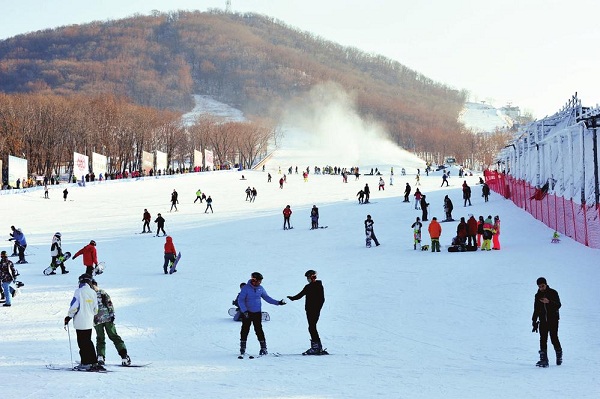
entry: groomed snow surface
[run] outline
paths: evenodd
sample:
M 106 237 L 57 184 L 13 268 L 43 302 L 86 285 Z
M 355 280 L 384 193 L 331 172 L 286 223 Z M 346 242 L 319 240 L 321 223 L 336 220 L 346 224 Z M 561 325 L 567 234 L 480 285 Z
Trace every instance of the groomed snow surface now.
M 380 155 L 379 162 L 361 161 L 362 173 L 376 166 L 384 173 L 385 191 L 378 191 L 378 177 L 362 175 L 343 184 L 341 176 L 313 175 L 313 167 L 328 164 L 324 157 L 298 164 L 293 151 L 280 150 L 267 164 L 266 171 L 226 171 L 89 184 L 85 187 L 69 185 L 68 201 L 62 201 L 63 185 L 50 188 L 50 199 L 43 199 L 43 189 L 0 196 L 0 211 L 6 240 L 12 224 L 23 229 L 28 241 L 28 265 L 16 265 L 25 284 L 9 309 L 0 307 L 0 373 L 3 396 L 13 398 L 404 398 L 597 398 L 600 394 L 600 358 L 598 294 L 599 252 L 562 237 L 560 244 L 550 244 L 553 231 L 496 194 L 484 204 L 477 175 L 466 179 L 473 189 L 472 207 L 463 207 L 461 186 L 456 167 L 451 170 L 450 187 L 440 188 L 441 172 L 421 176 L 421 188 L 430 203 L 430 215 L 443 219 L 443 197 L 448 194 L 455 204 L 454 219 L 470 214 L 501 216 L 501 251 L 449 253 L 445 249 L 455 234 L 457 222 L 443 223 L 442 253 L 413 251 L 411 223 L 422 213 L 401 199 L 407 181 L 414 187 L 417 163 L 411 158 L 389 157 L 376 142 L 371 149 Z M 64 251 L 76 252 L 93 238 L 106 269 L 96 280 L 111 296 L 117 311 L 116 324 L 134 363 L 152 363 L 146 368 L 111 367 L 120 360 L 110 340 L 107 344 L 107 363 L 113 372 L 105 374 L 47 370 L 45 364 L 71 365 L 70 347 L 75 361 L 79 359 L 75 333 L 71 326 L 71 344 L 62 325 L 79 275 L 85 271 L 80 258 L 68 261 L 69 275 L 44 276 L 41 271 L 49 265 L 51 238 L 56 231 L 62 232 Z M 264 275 L 263 287 L 276 300 L 298 293 L 305 284 L 304 271 L 316 269 L 325 286 L 326 302 L 317 328 L 331 356 L 300 356 L 310 346 L 303 300 L 282 306 L 262 305 L 272 318 L 264 326 L 269 350 L 287 356 L 237 360 L 240 325 L 227 314 L 240 285 L 256 270 Z M 538 276 L 545 276 L 550 286 L 558 290 L 563 304 L 559 334 L 564 350 L 564 365 L 554 366 L 554 352 L 551 348 L 549 369 L 536 368 L 539 335 L 531 333 L 531 315 Z M 155 217 L 159 211 L 166 220 L 166 228 L 182 257 L 175 275 L 162 274 L 164 238 L 141 233 L 144 207 Z M 380 247 L 365 248 L 363 222 L 368 213 L 373 217 Z M 300 174 L 288 176 L 283 190 L 276 182 L 290 165 L 312 169 L 307 183 Z M 193 203 L 198 188 L 213 198 L 214 213 L 204 213 L 205 204 Z M 320 224 L 329 228 L 310 231 L 309 211 L 314 203 L 320 208 Z M 367 182 L 372 190 L 372 204 L 358 205 L 355 195 Z M 282 230 L 282 208 L 291 204 L 293 230 Z M 247 343 L 249 353 L 257 354 L 260 347 L 252 330 Z M 172 189 L 179 191 L 178 212 L 169 212 Z M 246 186 L 258 189 L 256 203 L 245 202 Z M 391 165 L 395 173 L 392 187 L 389 182 Z M 11 251 L 11 243 L 4 242 L 1 249 Z M 424 223 L 424 244 L 430 241 Z M 407 167 L 407 176 L 400 176 L 401 167 Z M 267 184 L 267 172 L 274 178 Z

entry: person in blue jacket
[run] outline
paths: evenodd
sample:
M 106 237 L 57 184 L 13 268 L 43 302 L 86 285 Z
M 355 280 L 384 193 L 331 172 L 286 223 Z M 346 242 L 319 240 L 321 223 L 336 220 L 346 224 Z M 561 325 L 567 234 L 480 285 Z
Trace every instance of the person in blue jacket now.
M 12 237 L 8 240 L 10 241 L 14 240 L 16 242 L 18 250 L 19 259 L 20 260 L 15 263 L 20 264 L 24 264 L 28 263 L 25 259 L 25 250 L 27 246 L 27 244 L 25 236 L 19 227 L 14 232 Z
M 256 335 L 260 344 L 260 350 L 259 355 L 268 355 L 265 337 L 262 327 L 262 319 L 261 300 L 263 299 L 267 302 L 274 305 L 286 305 L 285 301 L 281 300 L 276 300 L 270 297 L 261 285 L 263 278 L 262 274 L 258 272 L 253 272 L 250 279 L 246 285 L 242 287 L 241 291 L 238 297 L 238 304 L 242 317 L 242 323 L 240 335 L 240 356 L 243 357 L 246 351 L 247 338 L 249 333 L 251 324 L 253 324 Z

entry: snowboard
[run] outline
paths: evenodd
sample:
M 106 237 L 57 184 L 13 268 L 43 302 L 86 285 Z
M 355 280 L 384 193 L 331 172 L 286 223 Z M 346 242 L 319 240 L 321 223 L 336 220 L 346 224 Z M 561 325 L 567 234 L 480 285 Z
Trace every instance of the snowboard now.
M 235 318 L 236 314 L 239 312 L 237 308 L 233 307 L 228 309 L 228 314 L 231 316 Z M 262 321 L 270 321 L 270 316 L 268 312 L 261 312 L 261 317 Z M 241 315 L 240 316 L 236 321 L 240 321 L 242 320 Z
M 177 271 L 176 268 L 181 257 L 181 252 L 179 252 L 175 259 L 171 264 L 169 270 L 169 274 L 172 274 L 176 272 Z
M 72 256 L 70 252 L 65 252 L 62 256 L 58 256 L 56 260 L 56 266 L 53 267 L 52 265 L 46 268 L 43 272 L 44 275 L 49 275 L 54 271 L 62 264 L 66 261 L 72 257 L 70 256 Z
M 97 267 L 96 265 L 95 269 L 94 267 L 93 274 L 94 276 L 99 275 L 103 273 L 105 269 L 105 262 L 99 262 Z
M 366 237 L 365 239 L 366 245 L 367 248 L 371 248 L 372 244 L 372 239 L 371 234 L 372 230 L 370 229 L 366 229 L 365 233 Z

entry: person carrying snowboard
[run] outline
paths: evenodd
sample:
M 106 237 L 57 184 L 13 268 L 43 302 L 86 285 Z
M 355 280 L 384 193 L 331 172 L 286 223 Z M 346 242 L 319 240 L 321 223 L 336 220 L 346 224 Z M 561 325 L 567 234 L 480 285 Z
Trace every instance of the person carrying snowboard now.
M 73 295 L 67 315 L 64 320 L 65 330 L 70 320 L 73 320 L 73 325 L 76 331 L 80 357 L 80 365 L 76 366 L 75 369 L 89 371 L 105 371 L 105 368 L 97 363 L 96 351 L 92 339 L 92 329 L 94 325 L 94 317 L 98 312 L 98 307 L 97 296 L 95 292 L 91 287 L 92 276 L 88 274 L 81 274 L 78 280 L 78 286 Z
M 286 305 L 285 301 L 281 300 L 277 301 L 269 296 L 266 291 L 261 285 L 263 278 L 262 274 L 258 272 L 252 272 L 251 278 L 245 286 L 241 290 L 238 300 L 239 307 L 243 316 L 240 334 L 240 358 L 243 357 L 246 351 L 247 338 L 252 324 L 260 345 L 260 349 L 259 356 L 268 355 L 266 340 L 262 326 L 262 318 L 261 299 L 273 305 Z
M 321 310 L 325 301 L 324 290 L 322 282 L 317 279 L 317 272 L 313 270 L 308 270 L 305 274 L 308 284 L 305 285 L 301 292 L 293 296 L 286 296 L 289 300 L 294 301 L 306 296 L 305 304 L 305 308 L 308 324 L 308 329 L 310 336 L 311 348 L 302 353 L 304 355 L 322 355 L 329 354 L 324 350 L 318 333 L 317 326 Z
M 421 243 L 421 234 L 422 224 L 419 217 L 416 217 L 416 221 L 410 226 L 413 228 L 414 242 L 414 250 L 416 250 L 418 245 L 420 249 Z
M 131 365 L 131 360 L 128 355 L 125 343 L 117 333 L 115 323 L 114 325 L 115 315 L 114 307 L 110 296 L 104 290 L 99 288 L 95 279 L 91 279 L 91 288 L 96 292 L 97 298 L 98 311 L 94 318 L 94 328 L 96 332 L 97 363 L 103 366 L 105 363 L 105 356 L 106 342 L 105 333 L 115 346 L 122 360 L 122 365 L 127 366 Z
M 11 300 L 14 295 L 12 287 L 10 285 L 14 280 L 17 274 L 14 266 L 13 262 L 8 259 L 6 251 L 1 251 L 0 256 L 0 283 L 2 288 L 3 296 L 5 300 L 3 307 L 11 307 Z
M 175 260 L 177 253 L 171 236 L 167 236 L 166 239 L 164 246 L 164 262 L 163 266 L 164 274 L 168 274 L 168 269 L 169 265 L 173 263 Z
M 534 299 L 534 309 L 532 317 L 532 332 L 539 332 L 540 338 L 540 359 L 535 365 L 539 367 L 548 367 L 547 344 L 549 334 L 551 341 L 556 353 L 556 364 L 561 366 L 563 351 L 558 336 L 559 318 L 560 320 L 559 310 L 561 306 L 561 302 L 557 291 L 549 287 L 545 278 L 539 277 L 536 282 L 538 289 Z
M 163 235 L 166 235 L 166 233 L 164 229 L 165 219 L 160 215 L 162 214 L 158 213 L 157 217 L 154 222 L 157 224 L 157 225 L 156 235 L 157 237 L 162 230 Z
M 290 220 L 290 219 L 292 212 L 290 205 L 287 205 L 284 209 L 282 213 L 283 213 L 284 221 L 283 227 L 285 231 L 286 230 L 291 229 Z M 287 223 L 287 228 L 286 226 Z
M 311 230 L 314 229 L 318 229 L 319 227 L 318 223 L 319 217 L 319 211 L 315 204 L 314 206 L 313 204 L 310 215 L 311 221 Z
M 148 231 L 148 233 L 152 233 L 150 226 L 151 216 L 147 209 L 144 209 L 143 217 L 142 221 L 144 222 L 143 225 L 143 232 L 141 233 L 146 233 L 146 227 Z
M 367 215 L 367 219 L 364 221 L 365 231 L 365 235 L 368 236 L 375 242 L 376 246 L 379 246 L 380 244 L 376 236 L 375 235 L 373 227 L 374 223 L 373 219 L 372 219 L 371 215 Z
M 56 274 L 54 270 L 60 266 L 63 275 L 69 273 L 66 269 L 64 262 L 57 263 L 57 259 L 63 256 L 61 245 L 61 232 L 56 232 L 52 239 L 51 250 L 51 263 L 52 271 L 48 274 L 52 275 Z
M 86 272 L 89 276 L 93 275 L 94 268 L 98 266 L 97 254 L 96 247 L 96 242 L 93 240 L 91 240 L 90 243 L 74 254 L 73 259 L 76 259 L 79 255 L 83 255 L 83 263 L 86 268 Z

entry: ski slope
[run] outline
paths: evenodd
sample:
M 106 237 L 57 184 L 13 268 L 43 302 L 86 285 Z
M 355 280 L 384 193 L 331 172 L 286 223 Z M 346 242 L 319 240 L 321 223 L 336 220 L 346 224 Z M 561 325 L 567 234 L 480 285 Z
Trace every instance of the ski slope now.
M 411 223 L 422 213 L 401 199 L 407 181 L 413 186 L 419 161 L 374 138 L 361 152 L 362 159 L 338 158 L 338 153 L 349 154 L 341 144 L 322 154 L 289 133 L 266 166 L 266 171 L 225 171 L 89 184 L 85 187 L 70 185 L 68 201 L 62 200 L 63 185 L 50 188 L 50 199 L 43 199 L 43 189 L 0 196 L 0 215 L 7 240 L 11 224 L 23 229 L 28 241 L 28 265 L 17 265 L 25 285 L 9 309 L 0 307 L 0 372 L 4 396 L 35 398 L 440 398 L 597 398 L 600 394 L 597 289 L 599 251 L 587 248 L 563 236 L 560 244 L 551 244 L 552 231 L 495 193 L 488 203 L 483 202 L 477 175 L 466 179 L 473 189 L 472 207 L 463 208 L 459 173 L 453 168 L 449 187 L 440 188 L 441 172 L 421 176 L 421 188 L 430 203 L 430 216 L 443 217 L 443 197 L 448 194 L 455 204 L 454 217 L 499 215 L 502 221 L 501 251 L 465 253 L 413 251 Z M 148 367 L 131 369 L 109 366 L 120 361 L 113 345 L 107 342 L 108 374 L 46 370 L 45 364 L 69 365 L 79 357 L 73 329 L 70 340 L 62 325 L 79 275 L 85 271 L 80 258 L 68 261 L 69 275 L 44 276 L 41 271 L 49 264 L 51 236 L 57 231 L 62 233 L 64 250 L 74 252 L 93 239 L 106 270 L 97 281 L 111 296 L 116 309 L 116 325 L 134 363 L 152 363 Z M 240 284 L 256 270 L 264 275 L 263 285 L 271 297 L 281 299 L 299 292 L 305 284 L 304 271 L 315 268 L 325 287 L 326 302 L 317 328 L 331 356 L 299 356 L 310 346 L 303 300 L 282 306 L 262 305 L 272 318 L 264 326 L 269 350 L 286 356 L 237 360 L 240 323 L 233 322 L 227 312 Z M 564 350 L 564 365 L 556 367 L 552 349 L 550 369 L 536 368 L 539 335 L 531 333 L 531 315 L 538 276 L 545 276 L 562 297 L 560 336 Z M 182 257 L 175 275 L 162 274 L 164 238 L 141 233 L 144 207 L 155 217 L 159 211 L 166 220 L 166 228 Z M 343 184 L 341 176 L 313 175 L 313 166 L 354 166 L 355 161 L 364 171 L 376 166 L 384 173 L 385 191 L 377 191 L 378 177 L 362 175 Z M 373 217 L 381 247 L 365 248 L 363 222 L 368 213 Z M 279 170 L 298 165 L 299 171 L 311 166 L 308 183 L 298 174 L 289 175 L 283 189 L 278 189 Z M 204 213 L 205 204 L 193 203 L 198 188 L 213 198 L 214 213 Z M 320 207 L 320 224 L 329 227 L 311 232 L 309 214 L 313 203 Z M 355 195 L 368 182 L 373 204 L 359 205 Z M 293 230 L 282 231 L 282 208 L 291 204 Z M 442 244 L 446 248 L 456 231 L 456 223 L 443 223 Z M 179 212 L 169 212 L 172 189 L 179 191 Z M 256 203 L 244 201 L 247 185 L 258 189 Z M 259 344 L 252 330 L 248 340 L 248 353 L 258 353 Z M 0 249 L 11 251 L 11 243 L 5 242 Z M 395 173 L 392 187 L 389 180 L 392 165 Z M 407 168 L 408 176 L 400 176 L 401 167 Z M 267 184 L 267 173 L 272 173 L 273 181 Z M 424 227 L 424 244 L 430 239 Z

